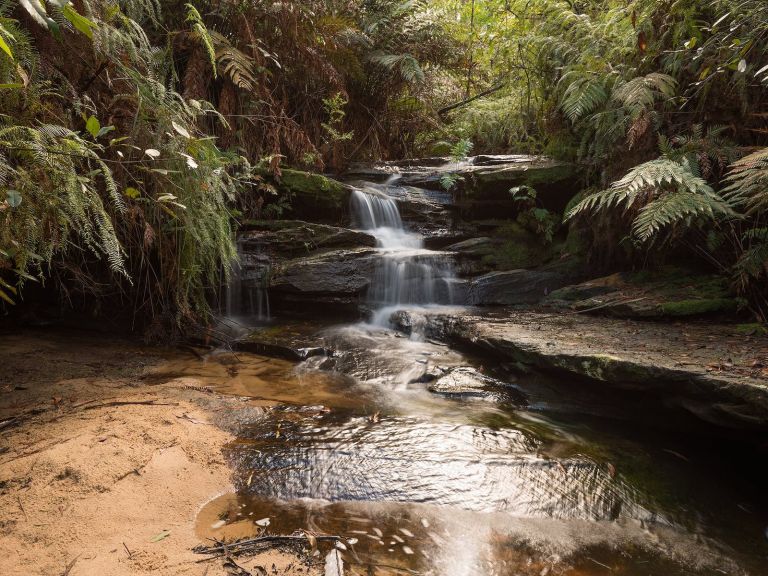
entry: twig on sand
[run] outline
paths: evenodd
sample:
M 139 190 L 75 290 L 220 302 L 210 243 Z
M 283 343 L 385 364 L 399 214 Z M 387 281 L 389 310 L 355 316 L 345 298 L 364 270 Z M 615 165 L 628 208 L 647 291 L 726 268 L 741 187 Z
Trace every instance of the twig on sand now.
M 27 520 L 28 522 L 28 517 L 19 495 L 17 495 L 17 499 L 19 507 L 23 514 L 26 522 Z
M 13 426 L 19 423 L 19 417 L 13 417 L 0 421 L 0 430 Z
M 122 542 L 122 544 L 126 551 L 128 555 L 129 560 L 130 559 L 132 558 L 132 554 L 131 552 L 125 543 L 126 542 Z
M 68 576 L 71 571 L 72 570 L 80 555 L 79 553 L 72 561 L 68 563 L 66 567 L 61 576 Z

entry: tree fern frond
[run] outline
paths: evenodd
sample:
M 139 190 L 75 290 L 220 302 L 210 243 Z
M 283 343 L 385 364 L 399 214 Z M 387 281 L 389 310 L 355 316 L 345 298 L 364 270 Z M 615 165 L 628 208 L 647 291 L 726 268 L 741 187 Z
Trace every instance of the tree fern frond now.
M 216 53 L 212 37 L 201 16 L 197 9 L 192 4 L 188 3 L 185 6 L 187 13 L 186 21 L 190 23 L 193 31 L 196 37 L 202 44 L 208 56 L 215 79 L 217 75 L 217 62 Z
M 608 93 L 603 80 L 597 77 L 579 77 L 567 84 L 567 74 L 563 79 L 567 85 L 560 102 L 560 106 L 567 118 L 574 122 L 593 112 L 602 106 L 608 99 Z
M 658 99 L 673 96 L 675 92 L 677 84 L 675 79 L 665 74 L 655 72 L 645 76 L 637 77 L 616 86 L 612 94 L 612 98 L 619 102 L 629 110 L 635 118 L 643 112 L 652 109 Z
M 417 60 L 411 54 L 392 54 L 377 50 L 368 55 L 368 60 L 390 72 L 397 72 L 404 81 L 411 82 L 423 82 L 425 77 L 423 71 Z
M 768 147 L 740 159 L 731 164 L 729 173 L 726 178 L 728 185 L 724 190 L 725 197 L 736 204 L 745 207 L 748 216 L 764 210 L 768 208 Z
M 673 193 L 666 194 L 647 204 L 641 209 L 634 221 L 632 227 L 633 236 L 641 243 L 649 241 L 665 227 L 683 222 L 689 219 L 700 217 L 712 219 L 717 215 L 733 214 L 727 204 L 714 194 L 699 194 L 689 191 L 678 191 Z

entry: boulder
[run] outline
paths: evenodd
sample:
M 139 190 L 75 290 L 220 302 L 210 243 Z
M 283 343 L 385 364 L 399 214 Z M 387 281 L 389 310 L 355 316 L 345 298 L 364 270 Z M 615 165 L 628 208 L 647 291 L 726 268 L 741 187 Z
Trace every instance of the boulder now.
M 501 392 L 507 387 L 504 383 L 483 374 L 474 368 L 465 366 L 460 366 L 448 370 L 428 384 L 427 388 L 431 392 L 452 397 L 467 398 L 479 398 L 495 400 L 503 400 Z M 519 403 L 523 403 L 522 395 L 517 394 L 514 399 Z

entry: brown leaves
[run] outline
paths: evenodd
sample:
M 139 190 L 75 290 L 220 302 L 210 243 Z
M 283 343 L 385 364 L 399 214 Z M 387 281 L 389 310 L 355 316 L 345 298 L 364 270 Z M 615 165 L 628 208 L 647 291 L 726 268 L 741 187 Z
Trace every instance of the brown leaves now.
M 648 44 L 647 43 L 647 39 L 645 33 L 642 31 L 638 33 L 637 42 L 638 49 L 641 54 L 645 53 L 647 49 Z

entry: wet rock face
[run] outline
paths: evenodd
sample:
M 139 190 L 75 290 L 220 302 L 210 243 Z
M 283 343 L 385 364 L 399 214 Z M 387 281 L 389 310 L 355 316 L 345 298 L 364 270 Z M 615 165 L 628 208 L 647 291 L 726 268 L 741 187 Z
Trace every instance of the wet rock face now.
M 288 261 L 281 264 L 276 268 L 270 283 L 271 292 L 291 300 L 299 299 L 314 302 L 322 302 L 342 304 L 352 304 L 357 303 L 361 295 L 365 293 L 372 278 L 377 256 L 375 249 L 365 248 L 334 250 Z
M 295 220 L 265 221 L 246 221 L 243 226 L 244 231 L 240 234 L 239 239 L 246 251 L 252 253 L 256 252 L 269 254 L 273 258 L 298 257 L 322 250 L 345 248 L 372 247 L 376 245 L 375 238 L 363 232 L 344 228 Z
M 503 272 L 493 272 L 477 278 L 470 283 L 468 291 L 468 301 L 469 305 L 486 306 L 497 306 L 531 304 L 537 303 L 546 297 L 549 292 L 560 287 L 569 281 L 567 277 L 557 271 L 538 270 L 526 270 L 522 269 Z
M 525 155 L 500 155 L 496 156 L 477 156 L 458 163 L 446 158 L 419 159 L 373 166 L 358 165 L 349 171 L 349 177 L 383 182 L 395 175 L 399 176 L 400 185 L 436 191 L 443 191 L 442 178 L 448 173 L 459 177 L 452 201 L 463 218 L 472 219 L 511 217 L 519 211 L 520 206 L 509 192 L 510 188 L 521 186 L 530 186 L 536 190 L 539 205 L 560 214 L 579 188 L 578 173 L 573 165 L 553 160 L 549 158 Z
M 480 373 L 477 369 L 467 366 L 461 366 L 450 369 L 429 383 L 427 387 L 431 392 L 452 397 L 467 398 L 500 399 L 500 391 L 509 387 L 505 383 Z M 522 394 L 511 398 L 519 404 L 525 403 Z M 502 400 L 509 401 L 509 395 L 505 394 Z

